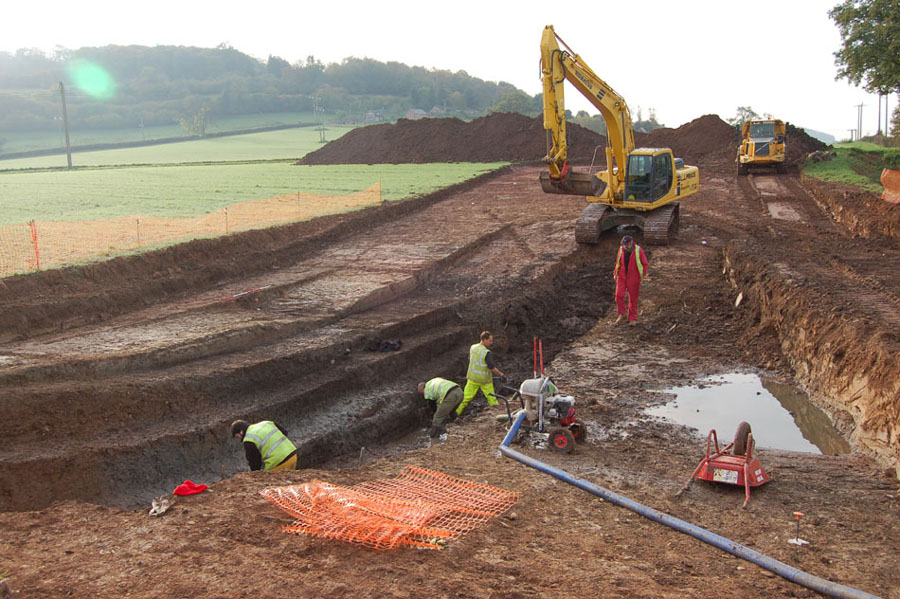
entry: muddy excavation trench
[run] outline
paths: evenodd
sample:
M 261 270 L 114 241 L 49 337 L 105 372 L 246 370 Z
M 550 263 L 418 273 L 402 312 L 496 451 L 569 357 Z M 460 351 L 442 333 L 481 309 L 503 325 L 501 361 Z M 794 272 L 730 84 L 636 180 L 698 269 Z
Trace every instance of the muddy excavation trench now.
M 546 221 L 538 208 L 531 215 L 526 205 L 541 202 L 540 191 L 525 192 L 533 171 L 524 168 L 487 179 L 475 191 L 436 203 L 420 198 L 421 209 L 381 227 L 345 235 L 316 250 L 304 252 L 276 269 L 188 297 L 179 297 L 87 326 L 6 344 L 1 384 L 17 392 L 6 396 L 4 412 L 19 425 L 10 433 L 15 449 L 4 459 L 2 478 L 21 482 L 4 490 L 0 509 L 34 509 L 60 499 L 78 499 L 129 508 L 146 504 L 162 489 L 182 483 L 187 473 L 205 480 L 219 480 L 247 468 L 240 447 L 227 435 L 231 420 L 275 418 L 297 436 L 302 464 L 312 467 L 403 435 L 426 422 L 427 408 L 410 383 L 439 375 L 459 379 L 467 349 L 483 328 L 496 328 L 501 347 L 527 347 L 529 335 L 548 336 L 548 356 L 587 330 L 608 308 L 613 286 L 568 239 L 568 220 Z M 516 194 L 524 213 L 511 222 L 481 203 L 485 187 L 492 194 Z M 381 341 L 399 340 L 402 346 L 396 351 L 376 351 Z M 46 431 L 53 431 L 53 443 L 46 443 Z M 591 297 L 598 288 L 606 301 Z
M 0 557 L 13 597 L 198 596 L 225 596 L 291 592 L 305 596 L 411 597 L 423 595 L 517 599 L 524 597 L 719 597 L 724 583 L 733 597 L 818 595 L 503 458 L 495 451 L 507 428 L 481 398 L 436 441 L 424 434 L 431 412 L 414 387 L 434 375 L 464 381 L 469 347 L 485 328 L 495 333 L 495 358 L 513 386 L 533 375 L 532 339 L 542 338 L 547 372 L 575 399 L 590 438 L 569 455 L 548 451 L 539 435 L 526 439 L 520 450 L 667 513 L 714 531 L 815 575 L 886 597 L 900 599 L 898 466 L 900 462 L 900 211 L 879 205 L 876 196 L 806 179 L 798 173 L 735 175 L 731 129 L 709 115 L 678 129 L 653 132 L 643 145 L 668 145 L 701 171 L 701 192 L 682 202 L 680 238 L 670 246 L 648 246 L 649 276 L 642 286 L 638 325 L 616 326 L 612 268 L 622 229 L 593 246 L 575 244 L 573 231 L 585 199 L 541 192 L 538 164 L 524 161 L 427 196 L 281 227 L 183 244 L 140 256 L 4 279 L 0 285 L 0 504 Z M 354 545 L 281 533 L 285 517 L 258 495 L 262 487 L 319 479 L 349 484 L 397 475 L 407 463 L 518 491 L 522 497 L 512 513 L 436 552 L 376 552 Z M 682 498 L 674 496 L 701 457 L 706 433 L 649 416 L 644 412 L 671 399 L 660 390 L 728 372 L 754 373 L 804 391 L 851 448 L 849 454 L 829 455 L 759 448 L 759 456 L 773 480 L 756 490 L 744 511 L 742 489 L 698 483 Z M 277 419 L 301 451 L 299 472 L 251 473 L 228 425 L 235 419 Z M 183 498 L 162 518 L 147 518 L 148 506 L 187 479 L 210 485 L 210 492 Z M 493 138 L 531 139 L 535 123 L 500 116 L 477 124 Z M 789 547 L 796 509 L 805 512 L 806 549 Z M 423 140 L 429 125 L 403 122 L 396 131 Z M 389 155 L 385 162 L 416 162 L 416 156 Z M 286 558 L 261 569 L 273 550 Z M 237 572 L 246 586 L 238 593 L 231 582 Z M 481 159 L 502 160 L 490 146 Z M 580 131 L 586 149 L 596 140 Z

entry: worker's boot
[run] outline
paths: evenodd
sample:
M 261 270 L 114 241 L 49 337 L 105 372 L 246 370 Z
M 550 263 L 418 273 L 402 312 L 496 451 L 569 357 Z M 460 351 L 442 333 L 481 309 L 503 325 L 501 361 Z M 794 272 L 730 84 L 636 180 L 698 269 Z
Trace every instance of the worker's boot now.
M 622 321 L 624 317 L 623 315 L 619 314 L 616 319 L 614 323 L 616 325 L 620 324 Z
M 446 432 L 445 428 L 442 426 L 431 426 L 428 431 L 428 435 L 432 438 L 436 438 L 442 435 Z

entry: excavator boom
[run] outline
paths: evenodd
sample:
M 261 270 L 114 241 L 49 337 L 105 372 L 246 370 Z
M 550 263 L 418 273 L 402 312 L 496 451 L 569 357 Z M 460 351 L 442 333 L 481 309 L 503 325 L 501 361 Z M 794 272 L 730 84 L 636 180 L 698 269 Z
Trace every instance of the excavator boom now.
M 631 115 L 625 100 L 593 71 L 578 55 L 573 52 L 555 32 L 552 26 L 546 26 L 543 32 L 541 46 L 544 128 L 547 132 L 548 144 L 547 162 L 549 171 L 549 179 L 567 179 L 568 156 L 564 94 L 564 84 L 567 80 L 577 89 L 599 110 L 606 124 L 608 144 L 606 151 L 607 174 L 601 181 L 600 187 L 608 188 L 608 193 L 615 195 L 615 191 L 624 186 L 625 163 L 628 156 L 635 148 Z M 589 182 L 587 190 L 596 189 L 597 184 Z M 597 195 L 594 193 L 586 193 L 582 195 Z

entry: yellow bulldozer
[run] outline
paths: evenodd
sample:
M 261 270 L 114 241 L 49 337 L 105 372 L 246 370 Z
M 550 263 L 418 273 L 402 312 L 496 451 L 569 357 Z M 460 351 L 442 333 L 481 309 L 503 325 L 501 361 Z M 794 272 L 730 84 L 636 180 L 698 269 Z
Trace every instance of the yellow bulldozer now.
M 786 147 L 786 127 L 784 122 L 778 119 L 766 118 L 768 119 L 753 119 L 745 121 L 742 126 L 741 135 L 741 141 L 737 154 L 737 173 L 741 176 L 747 176 L 751 167 L 774 167 L 777 173 L 785 173 Z
M 597 244 L 603 232 L 621 225 L 635 226 L 643 231 L 643 240 L 645 244 L 667 245 L 677 237 L 680 200 L 699 191 L 699 173 L 697 167 L 684 165 L 683 160 L 675 157 L 669 148 L 635 148 L 633 125 L 629 109 L 623 98 L 593 72 L 581 58 L 570 49 L 556 33 L 552 25 L 544 28 L 541 44 L 541 65 L 543 89 L 543 114 L 548 150 L 545 160 L 549 170 L 539 175 L 543 191 L 558 194 L 583 195 L 589 203 L 576 223 L 575 237 L 578 243 Z M 563 88 L 565 80 L 569 82 L 599 110 L 604 119 L 607 131 L 606 168 L 593 174 L 593 163 L 588 172 L 577 172 L 569 165 L 566 132 L 566 113 Z

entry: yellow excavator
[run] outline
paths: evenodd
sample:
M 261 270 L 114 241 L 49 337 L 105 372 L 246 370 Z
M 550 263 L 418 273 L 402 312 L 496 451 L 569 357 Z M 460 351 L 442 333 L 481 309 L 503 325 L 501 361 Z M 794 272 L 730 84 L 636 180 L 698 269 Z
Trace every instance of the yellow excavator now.
M 542 189 L 547 193 L 584 195 L 589 203 L 576 223 L 575 237 L 578 243 L 597 244 L 603 232 L 621 225 L 635 226 L 643 231 L 643 240 L 645 244 L 667 245 L 677 237 L 679 213 L 678 201 L 699 191 L 699 173 L 697 167 L 685 166 L 681 158 L 675 158 L 670 148 L 635 148 L 632 119 L 626 101 L 591 70 L 582 59 L 567 46 L 550 25 L 544 28 L 541 44 L 541 67 L 543 87 L 543 112 L 548 151 L 545 159 L 549 170 L 540 174 Z M 566 134 L 566 115 L 563 86 L 565 81 L 569 82 L 599 110 L 606 123 L 608 144 L 605 149 L 606 169 L 596 172 L 575 172 L 569 164 Z

